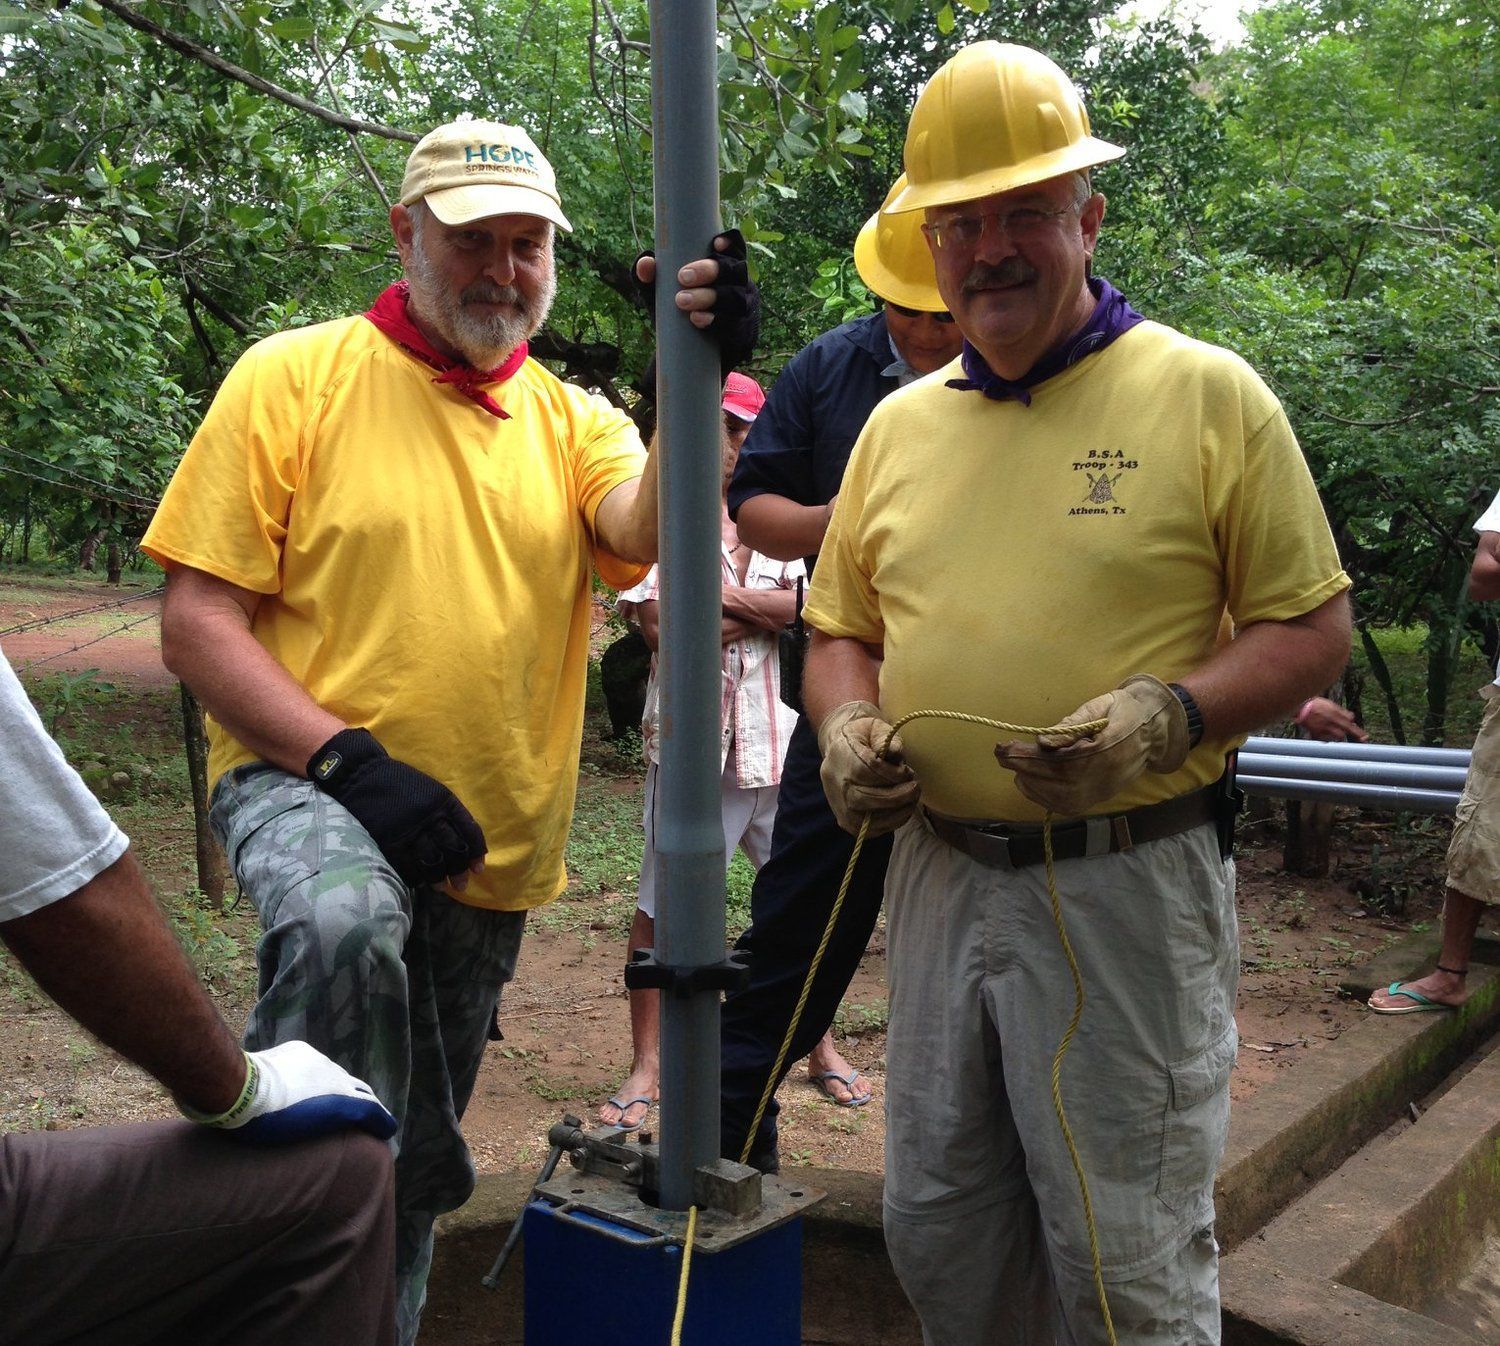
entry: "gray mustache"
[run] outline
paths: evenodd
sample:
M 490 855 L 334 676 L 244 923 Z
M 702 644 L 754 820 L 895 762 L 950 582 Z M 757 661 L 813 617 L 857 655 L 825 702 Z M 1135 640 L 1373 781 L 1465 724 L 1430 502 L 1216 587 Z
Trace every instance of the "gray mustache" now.
M 476 284 L 465 289 L 460 297 L 463 304 L 478 303 L 506 303 L 524 306 L 524 298 L 519 289 L 513 286 L 498 286 L 483 284 Z
M 970 292 L 997 285 L 1006 286 L 1028 281 L 1036 275 L 1035 268 L 1019 258 L 1010 258 L 996 266 L 980 263 L 975 265 L 963 282 L 963 291 Z

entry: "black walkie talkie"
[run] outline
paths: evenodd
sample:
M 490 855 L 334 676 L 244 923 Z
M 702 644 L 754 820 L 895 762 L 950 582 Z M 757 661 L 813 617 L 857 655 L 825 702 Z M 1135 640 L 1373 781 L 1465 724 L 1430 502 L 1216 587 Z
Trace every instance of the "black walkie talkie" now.
M 804 578 L 799 576 L 797 580 L 795 614 L 793 620 L 778 631 L 778 652 L 780 675 L 780 697 L 783 703 L 800 715 L 804 714 L 802 698 L 802 681 L 807 642 L 807 629 L 802 618 L 804 591 Z

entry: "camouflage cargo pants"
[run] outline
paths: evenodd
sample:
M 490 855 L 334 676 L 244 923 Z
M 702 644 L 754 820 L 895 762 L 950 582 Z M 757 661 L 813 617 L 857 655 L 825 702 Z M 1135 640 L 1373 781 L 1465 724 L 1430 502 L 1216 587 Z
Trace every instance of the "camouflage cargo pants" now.
M 217 783 L 210 816 L 241 889 L 256 906 L 263 932 L 257 951 L 260 990 L 243 1038 L 251 1051 L 291 1039 L 307 1040 L 368 1083 L 399 1120 L 395 1170 L 397 1310 L 401 1342 L 409 1346 L 415 1339 L 425 1297 L 435 1217 L 462 1205 L 474 1189 L 475 1171 L 460 1129 L 502 986 L 513 974 L 526 913 L 489 911 L 462 904 L 431 888 L 409 889 L 390 867 L 366 831 L 344 808 L 306 781 L 278 769 L 258 764 L 235 769 Z

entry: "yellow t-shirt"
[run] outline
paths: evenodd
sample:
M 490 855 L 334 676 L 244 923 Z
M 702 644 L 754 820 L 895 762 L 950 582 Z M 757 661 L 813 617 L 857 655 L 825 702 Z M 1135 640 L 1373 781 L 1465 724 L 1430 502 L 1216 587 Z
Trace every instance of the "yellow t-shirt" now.
M 593 534 L 595 511 L 610 489 L 641 474 L 645 451 L 627 416 L 528 360 L 509 381 L 488 391 L 511 417 L 501 421 L 449 386 L 433 384 L 434 373 L 360 316 L 276 335 L 250 349 L 227 377 L 176 473 L 141 545 L 156 561 L 194 567 L 262 595 L 252 633 L 323 708 L 352 725 L 368 728 L 392 755 L 443 781 L 475 815 L 490 845 L 484 868 L 461 897 L 473 905 L 511 910 L 548 902 L 566 885 L 562 857 L 573 808 L 587 666 L 592 560 L 607 583 L 625 588 L 646 573 L 599 550 Z M 210 774 L 215 779 L 256 756 L 210 719 Z
M 879 703 L 891 721 L 917 708 L 961 711 L 1022 724 L 1049 725 L 1138 671 L 1174 681 L 1204 662 L 1235 626 L 1303 615 L 1347 587 L 1313 481 L 1279 402 L 1239 357 L 1147 321 L 1033 390 L 1030 407 L 944 386 L 962 371 L 958 362 L 888 398 L 872 415 L 851 457 L 806 605 L 805 618 L 824 633 L 884 646 Z M 901 733 L 929 806 L 951 816 L 1034 822 L 1044 816 L 993 758 L 995 731 L 950 722 L 916 721 Z M 1100 811 L 1116 811 L 1170 798 L 1218 778 L 1229 742 L 1204 741 L 1173 775 L 1146 774 Z

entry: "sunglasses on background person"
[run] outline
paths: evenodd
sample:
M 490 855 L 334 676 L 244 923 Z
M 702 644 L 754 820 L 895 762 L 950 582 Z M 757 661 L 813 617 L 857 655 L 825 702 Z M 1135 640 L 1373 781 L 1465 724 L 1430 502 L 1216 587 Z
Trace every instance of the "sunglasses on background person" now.
M 890 301 L 886 301 L 889 307 L 898 314 L 908 319 L 916 319 L 922 317 L 930 317 L 939 323 L 950 324 L 954 321 L 953 316 L 947 311 L 934 312 L 910 308 Z

